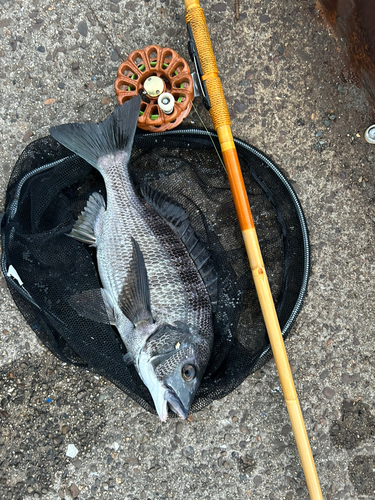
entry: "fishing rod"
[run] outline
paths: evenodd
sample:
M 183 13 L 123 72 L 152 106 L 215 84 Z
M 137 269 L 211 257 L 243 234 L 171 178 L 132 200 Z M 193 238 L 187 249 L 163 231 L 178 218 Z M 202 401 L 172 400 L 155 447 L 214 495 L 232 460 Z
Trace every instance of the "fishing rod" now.
M 195 47 L 199 63 L 201 81 L 209 101 L 209 110 L 215 130 L 218 136 L 231 190 L 255 285 L 278 373 L 304 473 L 311 500 L 323 499 L 314 461 L 288 359 L 262 256 L 247 194 L 231 129 L 231 123 L 224 95 L 203 10 L 200 6 L 199 0 L 184 0 L 186 11 L 186 21 L 189 33 L 192 37 L 190 44 L 190 53 L 194 52 Z

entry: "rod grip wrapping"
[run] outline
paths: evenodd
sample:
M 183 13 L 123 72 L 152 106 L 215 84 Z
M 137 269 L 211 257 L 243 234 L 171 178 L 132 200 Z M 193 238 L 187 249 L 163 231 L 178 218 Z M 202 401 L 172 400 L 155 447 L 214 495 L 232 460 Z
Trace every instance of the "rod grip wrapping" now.
M 192 3 L 186 14 L 186 23 L 190 23 L 191 28 L 198 53 L 203 75 L 202 78 L 205 82 L 211 105 L 210 112 L 215 130 L 224 125 L 231 125 L 228 109 L 225 100 L 220 78 L 219 77 L 215 58 L 204 14 L 203 10 L 197 3 Z

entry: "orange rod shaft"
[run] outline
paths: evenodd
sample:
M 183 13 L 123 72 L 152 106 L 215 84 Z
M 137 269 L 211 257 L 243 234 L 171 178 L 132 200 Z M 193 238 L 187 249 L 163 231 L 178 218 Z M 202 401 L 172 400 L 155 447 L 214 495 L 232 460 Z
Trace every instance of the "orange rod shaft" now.
M 250 207 L 230 126 L 230 120 L 220 80 L 204 15 L 198 0 L 185 0 L 186 14 L 186 22 L 190 23 L 196 46 L 203 74 L 202 78 L 205 82 L 211 103 L 210 114 L 219 139 L 231 189 L 253 276 L 264 319 L 285 399 L 310 496 L 311 500 L 319 500 L 323 499 L 315 466 L 289 364 L 278 320 L 255 229 Z

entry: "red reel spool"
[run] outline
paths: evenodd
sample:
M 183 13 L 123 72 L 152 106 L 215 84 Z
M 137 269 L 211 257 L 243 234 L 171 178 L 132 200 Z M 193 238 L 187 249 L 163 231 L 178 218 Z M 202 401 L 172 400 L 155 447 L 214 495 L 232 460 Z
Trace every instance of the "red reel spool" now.
M 119 66 L 115 87 L 118 103 L 122 104 L 140 93 L 142 100 L 138 125 L 141 129 L 155 132 L 159 132 L 172 129 L 179 125 L 185 117 L 189 114 L 194 96 L 193 80 L 187 62 L 170 48 L 162 48 L 156 45 L 150 45 L 141 50 L 136 50 L 129 55 L 126 61 Z M 175 100 L 172 112 L 168 114 L 162 110 L 158 102 L 158 96 L 165 92 L 171 94 Z

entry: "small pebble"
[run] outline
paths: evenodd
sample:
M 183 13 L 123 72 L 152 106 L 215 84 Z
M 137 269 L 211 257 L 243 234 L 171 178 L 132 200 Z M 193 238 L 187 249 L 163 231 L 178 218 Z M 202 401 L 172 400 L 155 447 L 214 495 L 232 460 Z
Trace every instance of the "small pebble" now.
M 255 89 L 252 87 L 248 87 L 250 88 L 246 88 L 244 92 L 246 95 L 250 96 L 255 94 Z
M 190 458 L 194 455 L 194 448 L 191 446 L 187 446 L 182 449 L 182 453 L 185 457 Z
M 180 434 L 183 431 L 184 425 L 182 422 L 178 422 L 176 425 L 176 434 Z
M 322 136 L 322 131 L 318 131 L 315 135 L 317 136 L 315 137 L 319 137 Z
M 271 81 L 268 79 L 264 79 L 263 81 L 262 79 L 262 83 L 264 87 L 264 88 L 268 88 L 271 84 Z
M 0 28 L 9 26 L 11 22 L 11 21 L 12 20 L 8 19 L 5 18 L 0 20 Z
M 61 90 L 65 88 L 65 84 L 63 82 L 59 82 L 58 84 L 58 88 L 61 89 Z
M 227 4 L 225 3 L 218 3 L 211 6 L 211 10 L 215 12 L 222 12 L 226 10 L 227 6 Z
M 253 481 L 255 486 L 259 486 L 262 482 L 262 477 L 258 475 L 254 477 Z
M 55 99 L 53 98 L 49 98 L 51 99 L 48 99 L 44 101 L 44 105 L 49 105 L 55 103 Z
M 81 21 L 78 25 L 78 31 L 82 36 L 86 37 L 88 33 L 88 27 L 86 22 L 85 21 Z
M 24 134 L 23 139 L 23 141 L 26 142 L 32 137 L 33 134 L 34 136 L 34 132 L 30 130 L 29 130 Z M 9 332 L 7 330 L 3 330 L 3 333 L 8 334 Z
M 101 103 L 103 105 L 108 105 L 112 102 L 111 101 L 110 97 L 106 96 L 107 97 L 103 97 Z
M 41 46 L 38 47 L 37 50 L 42 53 L 46 52 L 45 51 L 45 47 L 41 45 Z
M 73 71 L 79 69 L 79 63 L 76 61 L 72 62 L 72 63 L 71 67 Z
M 355 373 L 352 375 L 348 374 L 350 373 L 344 372 L 346 373 L 343 373 L 341 378 L 342 380 L 342 382 L 347 383 L 358 382 L 360 379 L 360 373 Z
M 281 435 L 285 436 L 291 432 L 292 430 L 291 426 L 288 424 L 287 424 L 283 426 L 281 433 Z
M 77 498 L 79 495 L 79 490 L 77 486 L 76 486 L 73 482 L 69 488 L 70 493 L 72 497 L 73 498 Z
M 74 458 L 76 457 L 78 453 L 78 449 L 76 448 L 74 444 L 69 444 L 67 448 L 66 455 L 67 456 L 70 458 Z
M 272 75 L 272 70 L 268 65 L 264 67 L 264 72 L 270 76 Z
M 335 120 L 336 116 L 334 114 L 330 114 L 329 116 L 329 120 L 331 120 L 331 121 Z
M 328 399 L 332 399 L 334 397 L 335 393 L 336 392 L 332 389 L 328 387 L 325 387 L 323 390 L 323 392 L 324 396 L 328 398 Z
M 325 126 L 328 127 L 330 126 L 330 121 L 329 120 L 325 120 L 324 123 Z
M 241 113 L 247 110 L 247 106 L 246 104 L 239 101 L 236 101 L 234 104 L 234 108 L 237 112 Z
M 118 52 L 115 50 L 113 51 L 112 52 L 110 57 L 111 59 L 111 61 L 116 62 L 120 59 Z

